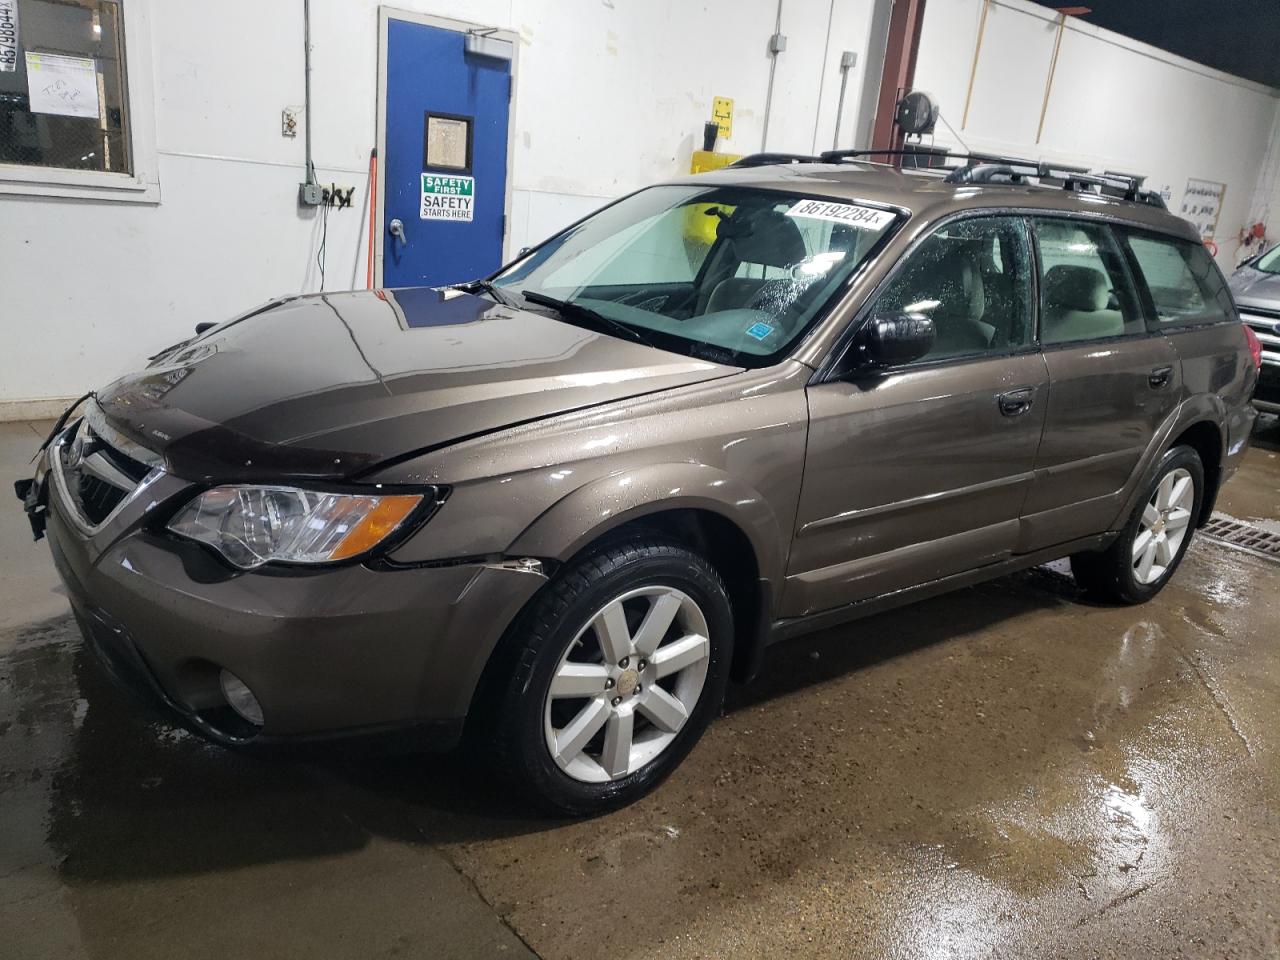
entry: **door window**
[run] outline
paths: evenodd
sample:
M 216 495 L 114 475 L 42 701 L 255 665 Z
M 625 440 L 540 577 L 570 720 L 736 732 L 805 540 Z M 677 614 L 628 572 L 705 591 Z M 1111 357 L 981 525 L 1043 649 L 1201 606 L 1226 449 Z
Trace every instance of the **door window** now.
M 1046 344 L 1066 343 L 1145 333 L 1145 322 L 1119 247 L 1110 230 L 1106 226 L 1077 221 L 1037 219 L 1035 225 L 1040 257 L 1041 341 Z
M 953 222 L 943 226 L 919 245 L 877 301 L 873 314 L 907 313 L 931 318 L 935 327 L 935 345 L 924 359 L 931 360 L 1004 352 L 1032 342 L 1031 267 L 1025 224 L 1020 218 L 984 217 Z
M 1127 241 L 1154 303 L 1157 319 L 1161 325 L 1175 326 L 1221 322 L 1234 316 L 1231 296 L 1207 251 L 1198 243 L 1125 231 Z

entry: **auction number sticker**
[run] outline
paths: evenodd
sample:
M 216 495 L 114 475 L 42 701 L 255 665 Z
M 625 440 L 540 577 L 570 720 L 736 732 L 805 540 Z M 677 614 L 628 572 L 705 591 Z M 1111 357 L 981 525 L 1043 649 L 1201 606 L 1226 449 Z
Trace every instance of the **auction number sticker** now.
M 422 177 L 420 219 L 443 220 L 469 222 L 473 220 L 475 197 L 475 182 L 473 177 L 435 174 L 423 172 Z
M 787 216 L 817 219 L 841 223 L 860 229 L 881 230 L 894 220 L 895 214 L 890 212 L 857 205 L 839 203 L 821 200 L 805 199 L 792 206 L 787 212 Z

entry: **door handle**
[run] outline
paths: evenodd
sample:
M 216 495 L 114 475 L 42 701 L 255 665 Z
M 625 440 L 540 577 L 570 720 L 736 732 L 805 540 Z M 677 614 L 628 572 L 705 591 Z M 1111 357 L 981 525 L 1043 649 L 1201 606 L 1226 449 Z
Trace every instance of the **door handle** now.
M 1034 398 L 1034 387 L 1023 387 L 999 395 L 997 399 L 1001 414 L 1007 417 L 1014 417 L 1024 414 L 1031 408 Z
M 388 230 L 392 236 L 398 239 L 407 246 L 408 242 L 407 236 L 405 232 L 403 223 L 398 217 L 391 220 L 388 226 Z
M 1167 365 L 1155 368 L 1149 373 L 1149 386 L 1154 389 L 1158 389 L 1167 385 L 1170 381 L 1173 368 L 1171 365 Z

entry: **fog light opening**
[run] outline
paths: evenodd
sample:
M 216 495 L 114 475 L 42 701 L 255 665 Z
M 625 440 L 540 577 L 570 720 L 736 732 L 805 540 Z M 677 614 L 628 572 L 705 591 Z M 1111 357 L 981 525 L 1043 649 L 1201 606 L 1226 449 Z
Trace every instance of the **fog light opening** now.
M 261 705 L 248 686 L 238 677 L 226 669 L 221 669 L 219 676 L 222 693 L 228 704 L 240 718 L 258 728 L 263 727 L 264 717 Z

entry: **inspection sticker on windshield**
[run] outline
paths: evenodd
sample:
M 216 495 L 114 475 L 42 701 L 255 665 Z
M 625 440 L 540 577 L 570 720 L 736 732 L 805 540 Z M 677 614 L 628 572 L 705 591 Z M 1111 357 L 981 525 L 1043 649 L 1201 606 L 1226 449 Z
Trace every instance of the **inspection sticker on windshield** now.
M 422 172 L 420 218 L 469 222 L 473 220 L 475 197 L 475 182 L 473 177 L 434 174 Z
M 787 216 L 817 219 L 842 223 L 859 229 L 880 230 L 887 226 L 895 217 L 894 213 L 862 206 L 819 200 L 806 199 L 795 204 L 787 212 Z
M 761 321 L 754 324 L 745 331 L 747 335 L 759 341 L 763 341 L 775 331 L 775 327 L 765 322 Z

